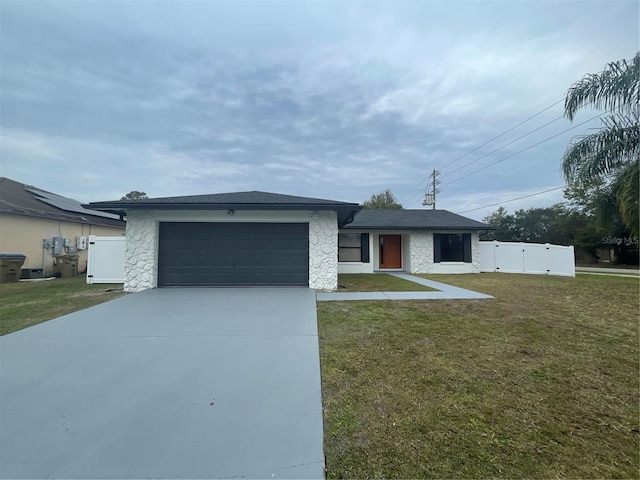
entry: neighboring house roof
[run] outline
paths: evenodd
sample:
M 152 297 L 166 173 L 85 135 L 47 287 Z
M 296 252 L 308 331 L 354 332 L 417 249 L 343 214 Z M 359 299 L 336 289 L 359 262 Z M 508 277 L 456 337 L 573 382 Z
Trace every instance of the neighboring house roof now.
M 288 195 L 257 191 L 243 192 L 227 193 L 187 196 L 155 198 L 147 199 L 94 202 L 84 205 L 89 208 L 125 215 L 127 211 L 138 210 L 287 210 L 324 210 L 337 211 L 340 226 L 350 220 L 361 208 L 360 204 Z
M 84 208 L 81 203 L 75 200 L 33 187 L 4 177 L 0 177 L 0 213 L 64 221 L 75 223 L 81 223 L 104 226 L 125 227 L 125 222 L 121 221 L 117 215 Z
M 491 230 L 495 227 L 443 210 L 371 209 L 364 209 L 356 215 L 353 222 L 342 228 L 349 229 L 410 230 Z

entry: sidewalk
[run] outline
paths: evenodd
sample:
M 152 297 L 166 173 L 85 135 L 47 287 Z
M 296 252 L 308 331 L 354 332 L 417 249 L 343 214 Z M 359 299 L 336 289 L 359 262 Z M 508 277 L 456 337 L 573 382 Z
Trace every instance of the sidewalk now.
M 593 267 L 575 267 L 576 274 L 590 275 L 611 276 L 631 278 L 640 278 L 640 270 L 630 269 L 603 268 Z
M 492 296 L 442 283 L 403 273 L 392 273 L 390 272 L 386 274 L 409 281 L 438 290 L 438 291 L 393 292 L 317 292 L 317 301 L 345 301 L 368 300 L 436 300 L 461 299 L 492 299 Z

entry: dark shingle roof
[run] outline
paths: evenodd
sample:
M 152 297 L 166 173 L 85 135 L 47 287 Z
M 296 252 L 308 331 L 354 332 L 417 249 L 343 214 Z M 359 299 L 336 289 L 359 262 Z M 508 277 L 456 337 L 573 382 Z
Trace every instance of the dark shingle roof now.
M 0 213 L 10 214 L 79 223 L 107 226 L 124 227 L 125 223 L 115 216 L 84 208 L 78 201 L 36 188 L 4 177 L 0 177 Z
M 285 205 L 292 206 L 296 205 L 305 206 L 311 205 L 316 206 L 322 205 L 329 206 L 358 206 L 358 204 L 322 199 L 304 197 L 257 191 L 225 193 L 185 196 L 153 198 L 148 199 L 95 202 L 88 204 L 93 208 L 103 209 L 108 208 L 123 208 L 140 209 L 149 207 L 170 206 L 179 209 L 183 206 L 190 206 L 203 205 L 211 208 L 219 206 L 226 208 L 230 206 L 281 206 Z
M 492 226 L 461 216 L 445 210 L 414 210 L 398 209 L 394 210 L 376 209 L 363 209 L 356 215 L 353 222 L 342 228 L 348 229 L 369 229 L 392 230 L 432 230 L 436 229 L 457 230 L 478 230 L 493 229 Z
M 257 191 L 242 192 L 159 198 L 117 201 L 93 202 L 84 206 L 98 210 L 126 215 L 127 211 L 138 210 L 277 210 L 328 210 L 337 212 L 339 225 L 343 224 L 361 209 L 360 204 L 322 199 L 304 197 Z

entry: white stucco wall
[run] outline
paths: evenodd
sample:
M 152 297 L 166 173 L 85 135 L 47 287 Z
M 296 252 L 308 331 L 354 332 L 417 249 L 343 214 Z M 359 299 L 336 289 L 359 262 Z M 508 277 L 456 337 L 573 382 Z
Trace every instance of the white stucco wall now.
M 464 274 L 473 273 L 472 267 L 472 263 L 460 262 L 443 262 L 439 263 L 434 263 L 433 268 L 431 273 L 436 274 Z
M 309 288 L 322 289 L 332 290 L 337 289 L 338 261 L 338 233 L 337 214 L 333 211 L 319 211 L 315 212 L 311 212 L 309 219 Z
M 153 211 L 137 211 L 130 213 L 127 218 L 125 258 L 125 277 L 124 290 L 128 292 L 135 292 L 156 287 L 157 281 L 158 222 Z
M 353 262 L 342 262 L 338 264 L 338 274 L 365 274 L 374 273 L 373 263 Z

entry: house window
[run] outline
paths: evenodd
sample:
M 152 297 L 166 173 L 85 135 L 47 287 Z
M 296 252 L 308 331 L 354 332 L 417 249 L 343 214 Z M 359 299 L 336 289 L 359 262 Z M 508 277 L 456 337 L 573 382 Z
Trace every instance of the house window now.
M 462 262 L 471 263 L 471 234 L 434 234 L 434 263 L 449 262 Z
M 369 233 L 338 233 L 338 262 L 358 262 L 369 263 Z

